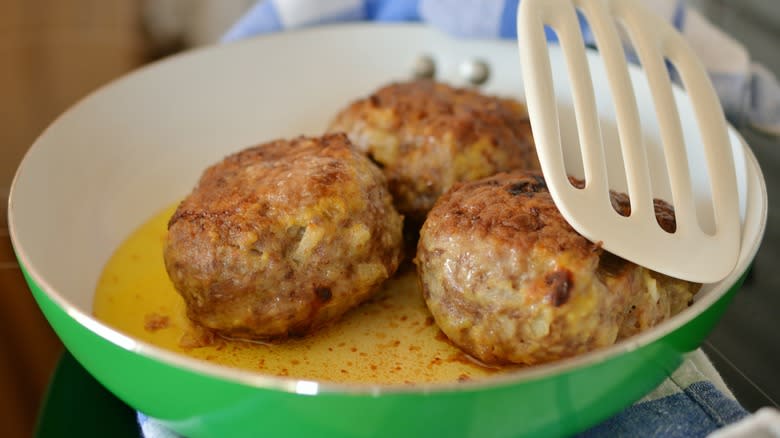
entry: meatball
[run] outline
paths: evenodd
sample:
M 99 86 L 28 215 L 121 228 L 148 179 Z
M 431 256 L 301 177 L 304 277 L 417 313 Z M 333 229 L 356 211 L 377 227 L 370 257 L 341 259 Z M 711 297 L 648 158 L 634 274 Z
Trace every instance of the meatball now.
M 253 339 L 268 339 L 304 335 L 338 317 L 367 298 L 396 271 L 401 258 L 402 218 L 393 207 L 383 174 L 374 164 L 353 148 L 345 134 L 333 134 L 317 138 L 300 137 L 292 140 L 278 140 L 240 151 L 206 170 L 194 190 L 179 206 L 169 221 L 164 253 L 166 269 L 176 289 L 184 299 L 189 319 L 224 336 Z
M 486 363 L 536 364 L 570 356 L 613 344 L 620 337 L 630 335 L 656 324 L 689 303 L 698 286 L 653 272 L 608 253 L 576 232 L 564 219 L 554 203 L 539 172 L 514 172 L 500 174 L 479 181 L 457 184 L 435 204 L 421 230 L 416 262 L 426 303 L 438 325 L 450 340 L 471 355 Z M 627 212 L 627 198 L 612 200 Z M 656 203 L 670 212 L 672 207 Z
M 403 83 L 393 83 L 378 90 L 368 97 L 358 100 L 339 113 L 329 127 L 329 132 L 345 132 L 356 146 L 383 169 L 397 208 L 410 222 L 419 226 L 438 197 L 456 182 L 474 180 L 512 169 L 539 169 L 539 164 L 534 147 L 526 108 L 519 101 L 483 95 L 472 89 L 456 88 L 429 80 L 417 80 Z

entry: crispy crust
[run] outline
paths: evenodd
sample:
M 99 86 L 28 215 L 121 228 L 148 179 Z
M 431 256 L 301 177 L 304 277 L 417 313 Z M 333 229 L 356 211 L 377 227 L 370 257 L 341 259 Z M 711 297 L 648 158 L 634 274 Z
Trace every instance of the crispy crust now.
M 682 309 L 690 300 L 698 286 L 652 272 L 604 251 L 601 247 L 578 234 L 561 216 L 547 190 L 543 177 L 537 172 L 501 174 L 475 182 L 457 184 L 439 199 L 422 228 L 416 260 L 426 302 L 440 328 L 451 340 L 472 355 L 485 362 L 535 364 L 574 355 L 612 344 L 618 339 L 648 328 Z M 613 194 L 613 201 L 626 212 L 628 200 Z M 659 204 L 666 214 L 673 214 L 669 205 Z
M 383 175 L 370 161 L 353 149 L 344 134 L 334 134 L 316 138 L 301 137 L 291 140 L 279 140 L 253 147 L 232 155 L 206 170 L 194 190 L 180 205 L 170 220 L 164 255 L 167 270 L 176 288 L 185 300 L 189 317 L 199 324 L 228 336 L 263 339 L 305 334 L 336 318 L 365 299 L 397 269 L 400 260 L 402 219 L 392 205 Z
M 535 152 L 526 108 L 519 101 L 483 95 L 472 89 L 456 88 L 429 80 L 418 80 L 409 82 L 391 84 L 381 88 L 371 95 L 356 101 L 338 114 L 329 128 L 330 132 L 346 132 L 353 142 L 384 170 L 398 210 L 412 221 L 421 223 L 438 197 L 456 182 L 474 180 L 510 169 L 539 169 L 539 164 Z

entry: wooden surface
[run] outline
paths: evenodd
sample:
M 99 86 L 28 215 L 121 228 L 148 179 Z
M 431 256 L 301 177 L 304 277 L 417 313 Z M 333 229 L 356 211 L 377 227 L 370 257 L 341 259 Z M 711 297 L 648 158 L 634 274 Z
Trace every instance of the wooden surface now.
M 140 65 L 146 58 L 146 46 L 140 22 L 141 0 L 0 0 L 0 206 L 0 329 L 0 422 L 3 426 L 3 436 L 31 436 L 40 401 L 62 347 L 37 308 L 24 282 L 10 246 L 7 227 L 6 200 L 13 174 L 24 153 L 39 133 L 61 113 L 81 97 L 103 84 Z

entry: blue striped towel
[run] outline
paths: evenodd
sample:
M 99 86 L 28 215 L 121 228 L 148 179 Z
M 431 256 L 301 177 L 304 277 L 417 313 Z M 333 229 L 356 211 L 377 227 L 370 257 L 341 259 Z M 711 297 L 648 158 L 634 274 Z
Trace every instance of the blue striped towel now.
M 516 38 L 516 26 L 517 0 L 268 0 L 259 2 L 251 9 L 225 34 L 223 41 L 232 41 L 255 35 L 309 26 L 348 21 L 420 21 L 428 23 L 453 35 L 461 37 L 498 38 Z M 748 52 L 742 45 L 713 25 L 696 10 L 686 7 L 684 0 L 643 0 L 647 6 L 670 21 L 687 39 L 709 71 L 714 85 L 719 95 L 727 117 L 736 126 L 748 125 L 771 134 L 780 135 L 780 86 L 774 75 L 762 66 L 751 62 Z M 584 36 L 587 43 L 594 43 L 592 35 L 585 29 Z

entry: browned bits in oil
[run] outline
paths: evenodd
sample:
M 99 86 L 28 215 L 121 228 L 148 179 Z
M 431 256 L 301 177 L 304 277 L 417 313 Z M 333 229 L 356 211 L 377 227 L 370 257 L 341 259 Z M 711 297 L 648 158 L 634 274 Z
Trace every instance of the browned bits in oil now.
M 370 368 L 372 371 L 376 371 L 378 368 L 379 367 L 375 364 L 370 364 Z
M 357 348 L 353 346 L 353 347 L 350 348 L 350 351 L 353 352 L 357 352 Z
M 414 345 L 410 345 L 408 348 L 409 351 L 420 351 L 422 347 Z
M 400 317 L 401 322 L 402 321 L 406 321 L 408 318 L 408 316 L 406 315 L 404 315 Z
M 440 357 L 436 356 L 430 362 L 428 366 L 428 368 L 432 368 L 433 366 L 437 366 L 442 364 L 443 360 Z
M 278 374 L 280 376 L 289 376 L 289 370 L 287 368 L 283 368 Z
M 427 316 L 425 320 L 425 326 L 429 326 L 433 325 L 435 321 L 433 317 L 431 316 Z
M 573 277 L 571 272 L 565 269 L 561 269 L 551 272 L 545 276 L 545 283 L 550 289 L 549 296 L 554 306 L 558 307 L 564 304 L 568 301 L 573 283 Z
M 362 352 L 362 350 L 359 354 L 359 356 L 363 357 L 367 357 L 369 355 L 366 352 Z
M 212 331 L 202 327 L 193 325 L 187 329 L 180 339 L 179 344 L 180 347 L 185 349 L 194 348 L 198 348 L 212 345 L 216 343 L 218 339 Z M 218 345 L 223 345 L 225 341 L 223 341 Z
M 392 342 L 392 346 L 394 347 L 398 347 L 400 344 L 401 343 L 400 340 L 395 340 Z
M 471 380 L 471 377 L 468 375 L 464 373 L 458 376 L 458 380 L 459 382 L 463 382 Z
M 342 369 L 339 371 L 343 374 L 348 374 L 348 371 L 344 369 Z
M 291 364 L 294 365 L 299 365 L 300 363 L 300 361 L 296 359 L 292 359 L 294 360 L 291 360 Z
M 150 313 L 145 315 L 144 320 L 144 329 L 149 332 L 155 332 L 159 330 L 167 328 L 170 324 L 170 320 L 168 316 L 155 313 Z
M 440 330 L 438 330 L 435 336 L 435 339 L 442 342 L 450 342 L 448 337 Z

